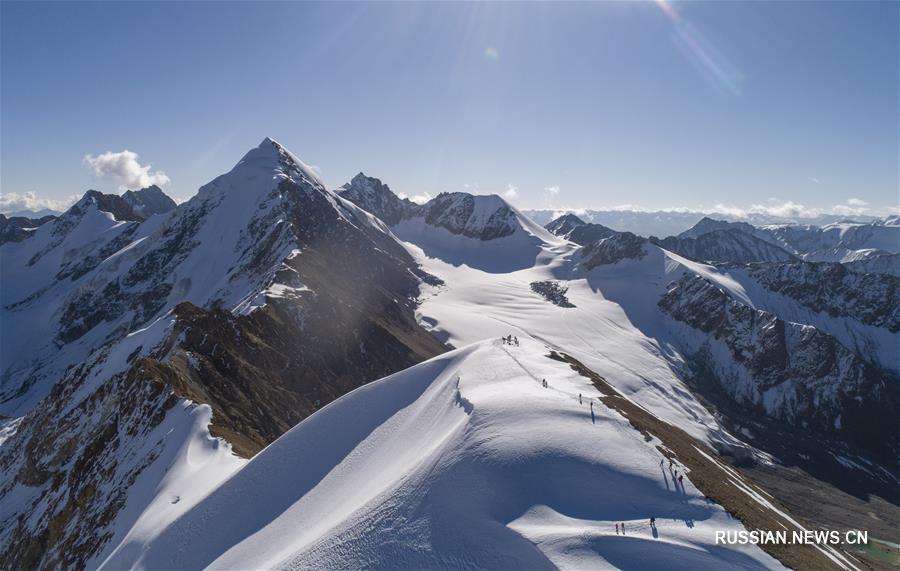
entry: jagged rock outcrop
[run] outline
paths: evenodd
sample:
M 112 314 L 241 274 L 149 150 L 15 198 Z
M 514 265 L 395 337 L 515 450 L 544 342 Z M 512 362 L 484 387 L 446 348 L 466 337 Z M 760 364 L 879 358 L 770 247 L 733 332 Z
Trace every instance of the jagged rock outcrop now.
M 557 282 L 551 281 L 539 281 L 530 283 L 531 290 L 545 298 L 549 302 L 560 307 L 567 308 L 577 307 L 570 302 L 567 296 L 568 287 L 562 285 Z
M 154 185 L 136 191 L 128 190 L 121 196 L 132 208 L 136 213 L 144 218 L 157 214 L 163 214 L 174 210 L 177 206 L 176 202 L 162 191 L 158 186 Z
M 402 199 L 392 192 L 388 186 L 376 178 L 367 176 L 360 171 L 349 183 L 342 186 L 338 191 L 341 197 L 346 199 L 376 216 L 391 227 L 402 220 L 414 216 L 420 207 L 416 204 L 407 199 Z
M 601 265 L 613 264 L 626 259 L 641 259 L 645 254 L 644 248 L 647 240 L 629 232 L 618 232 L 608 237 L 586 245 L 581 252 L 581 260 L 580 265 L 589 270 Z

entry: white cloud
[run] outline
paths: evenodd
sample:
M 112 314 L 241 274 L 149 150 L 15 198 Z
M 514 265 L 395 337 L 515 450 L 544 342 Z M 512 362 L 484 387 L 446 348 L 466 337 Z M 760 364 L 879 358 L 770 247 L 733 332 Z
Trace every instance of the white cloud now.
M 507 190 L 503 192 L 503 197 L 508 200 L 512 200 L 518 196 L 518 188 L 511 184 L 507 184 Z
M 746 219 L 755 216 L 769 216 L 774 218 L 795 219 L 812 219 L 825 215 L 852 216 L 887 216 L 897 212 L 898 207 L 871 207 L 868 202 L 858 198 L 848 199 L 845 203 L 835 205 L 830 208 L 813 208 L 791 201 L 782 201 L 770 197 L 765 204 L 753 204 L 749 208 L 745 208 L 718 203 L 711 207 L 704 206 L 688 207 L 683 206 L 650 208 L 630 203 L 610 206 L 598 206 L 588 210 L 569 207 L 550 206 L 549 210 L 553 212 L 554 218 L 566 213 L 613 212 L 651 214 L 658 213 L 708 215 L 718 215 L 734 219 Z
M 407 198 L 413 202 L 419 204 L 423 204 L 427 202 L 434 197 L 427 191 L 417 195 L 409 196 L 403 193 L 397 195 L 402 199 Z
M 73 195 L 60 199 L 40 198 L 33 192 L 26 192 L 22 194 L 14 193 L 3 193 L 0 197 L 0 212 L 5 213 L 13 213 L 21 211 L 36 211 L 47 209 L 61 212 L 66 210 L 81 197 L 78 195 Z
M 835 205 L 831 210 L 832 213 L 845 216 L 858 216 L 869 212 L 870 210 L 868 202 L 858 198 L 849 198 L 845 204 L 841 204 Z
M 790 201 L 779 203 L 774 203 L 767 205 L 753 204 L 749 210 L 749 214 L 764 214 L 777 217 L 788 218 L 812 218 L 820 214 L 820 210 L 808 208 L 801 204 Z
M 119 185 L 120 190 L 130 189 L 135 190 L 154 185 L 162 186 L 170 182 L 169 177 L 162 171 L 150 172 L 151 165 L 140 165 L 137 153 L 126 150 L 116 153 L 108 151 L 97 156 L 85 155 L 84 160 L 96 177 L 110 178 L 116 181 Z
M 818 178 L 814 177 L 807 177 L 809 181 L 810 181 L 816 184 L 820 184 L 821 182 Z
M 555 196 L 559 194 L 560 190 L 560 186 L 556 185 L 552 185 L 544 188 L 544 190 L 551 194 L 549 195 Z

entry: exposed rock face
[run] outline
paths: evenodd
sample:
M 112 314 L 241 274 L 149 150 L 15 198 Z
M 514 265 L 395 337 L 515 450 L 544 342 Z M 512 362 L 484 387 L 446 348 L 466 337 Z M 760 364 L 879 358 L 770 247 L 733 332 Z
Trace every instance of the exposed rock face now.
M 515 214 L 509 206 L 496 195 L 484 196 L 475 196 L 465 193 L 442 193 L 427 203 L 423 208 L 426 224 L 443 228 L 454 234 L 458 234 L 484 241 L 505 237 L 514 234 L 518 226 Z
M 441 194 L 422 205 L 398 197 L 378 179 L 360 173 L 338 191 L 340 196 L 374 215 L 392 227 L 405 220 L 421 217 L 426 224 L 446 230 L 453 234 L 484 241 L 511 236 L 520 228 L 521 224 L 516 212 L 498 195 L 475 195 L 459 192 Z
M 572 229 L 565 237 L 573 242 L 584 246 L 617 234 L 617 232 L 603 225 L 592 223 L 588 223 Z
M 553 281 L 541 281 L 530 283 L 531 290 L 543 297 L 548 301 L 560 307 L 569 308 L 577 307 L 569 301 L 566 295 L 569 288 Z
M 865 324 L 884 328 L 892 332 L 900 331 L 900 278 L 892 275 L 871 273 L 866 274 L 849 271 L 844 264 L 799 262 L 794 264 L 766 265 L 750 269 L 750 275 L 769 290 L 788 296 L 814 311 L 826 313 L 830 315 L 851 317 Z
M 268 138 L 229 172 L 203 187 L 197 196 L 162 220 L 141 220 L 122 197 L 91 192 L 32 239 L 3 246 L 3 271 L 12 271 L 35 287 L 3 288 L 3 329 L 27 323 L 21 354 L 2 353 L 2 411 L 17 411 L 46 394 L 24 417 L 14 439 L 0 447 L 0 559 L 17 568 L 83 567 L 105 547 L 136 478 L 160 478 L 167 467 L 155 462 L 168 441 L 163 426 L 183 424 L 189 400 L 212 406 L 211 433 L 228 439 L 242 456 L 252 455 L 321 406 L 363 383 L 393 373 L 445 350 L 415 319 L 414 311 L 420 280 L 429 279 L 381 222 L 326 189 L 305 164 Z M 35 322 L 34 315 L 53 315 L 55 319 Z
M 565 238 L 573 242 L 583 246 L 611 236 L 618 232 L 599 224 L 584 222 L 572 214 L 566 214 L 548 224 L 545 228 L 554 234 Z
M 581 255 L 582 259 L 581 264 L 587 271 L 601 265 L 613 264 L 626 259 L 640 259 L 645 255 L 644 248 L 647 240 L 629 232 L 621 232 L 589 244 L 583 248 Z
M 406 199 L 401 199 L 391 191 L 389 187 L 376 178 L 366 176 L 364 173 L 360 172 L 348 183 L 342 186 L 338 191 L 341 197 L 346 199 L 376 216 L 391 227 L 416 213 L 420 206 Z
M 844 347 L 837 340 L 811 326 L 786 322 L 770 313 L 757 310 L 734 299 L 701 276 L 688 274 L 672 286 L 659 302 L 659 307 L 671 317 L 698 332 L 694 334 L 685 331 L 679 336 L 692 354 L 714 373 L 721 387 L 737 402 L 757 408 L 760 412 L 800 428 L 835 434 L 888 462 L 896 458 L 900 434 L 895 422 L 891 427 L 876 419 L 894 418 L 897 412 L 896 395 L 884 373 Z
M 693 260 L 708 262 L 750 263 L 767 262 L 789 262 L 798 259 L 794 255 L 777 246 L 739 229 L 727 228 L 713 230 L 700 234 L 696 237 L 669 237 L 661 240 L 651 237 L 650 241 L 665 249 Z
M 69 210 L 84 208 L 90 203 L 96 204 L 97 208 L 102 211 L 112 214 L 116 220 L 123 221 L 141 221 L 145 218 L 132 208 L 131 204 L 122 197 L 114 194 L 106 194 L 93 190 L 88 190 L 80 201 Z
M 56 218 L 54 215 L 49 215 L 38 218 L 31 218 L 15 216 L 9 218 L 0 213 L 0 245 L 9 242 L 18 242 L 32 236 L 34 229 Z
M 137 191 L 128 190 L 121 196 L 132 208 L 137 214 L 145 218 L 157 214 L 163 214 L 174 210 L 177 206 L 174 200 L 167 195 L 157 185 L 153 185 Z
M 0 526 L 0 557 L 9 568 L 28 569 L 84 568 L 87 559 L 112 536 L 109 527 L 128 499 L 130 487 L 142 472 L 157 459 L 166 439 L 166 431 L 156 430 L 179 401 L 149 367 L 136 367 L 128 373 L 115 376 L 82 398 L 78 397 L 79 391 L 90 390 L 91 370 L 103 360 L 99 355 L 94 361 L 75 368 L 56 385 L 46 400 L 21 422 L 15 435 L 0 448 L 0 501 L 4 514 Z
M 575 215 L 570 213 L 567 213 L 553 220 L 544 226 L 546 229 L 555 235 L 559 236 L 563 236 L 567 234 L 577 227 L 585 225 L 586 223 Z

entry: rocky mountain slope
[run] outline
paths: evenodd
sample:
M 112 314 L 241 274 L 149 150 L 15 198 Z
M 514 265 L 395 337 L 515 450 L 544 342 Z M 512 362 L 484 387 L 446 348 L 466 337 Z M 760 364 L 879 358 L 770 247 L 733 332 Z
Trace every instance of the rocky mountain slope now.
M 186 480 L 171 484 L 187 491 L 176 500 L 145 495 L 166 479 L 167 467 L 191 441 L 226 463 L 211 460 L 208 472 L 193 476 L 212 485 L 233 467 L 228 446 L 208 435 L 224 435 L 239 455 L 252 455 L 310 413 L 356 386 L 406 367 L 445 349 L 414 320 L 415 297 L 424 274 L 380 221 L 327 190 L 306 166 L 268 138 L 227 173 L 202 188 L 196 197 L 167 216 L 142 220 L 122 197 L 90 192 L 59 219 L 41 227 L 31 238 L 1 247 L 3 273 L 20 277 L 13 287 L 3 287 L 2 414 L 15 419 L 17 430 L 0 448 L 0 510 L 9 515 L 0 526 L 1 559 L 20 567 L 80 567 L 109 550 L 156 512 L 187 509 L 187 497 L 199 498 L 204 488 L 191 489 Z M 199 412 L 189 401 L 205 403 Z
M 802 429 L 826 433 L 840 433 L 854 449 L 869 451 L 882 462 L 891 465 L 900 450 L 900 428 L 883 420 L 896 417 L 898 412 L 897 391 L 891 384 L 895 381 L 843 346 L 833 337 L 810 326 L 785 321 L 770 313 L 758 310 L 729 296 L 707 278 L 688 274 L 673 284 L 659 302 L 660 308 L 675 320 L 689 326 L 693 331 L 678 331 L 685 351 L 695 359 L 694 367 L 704 366 L 716 376 L 719 384 L 737 402 L 758 409 L 761 413 Z

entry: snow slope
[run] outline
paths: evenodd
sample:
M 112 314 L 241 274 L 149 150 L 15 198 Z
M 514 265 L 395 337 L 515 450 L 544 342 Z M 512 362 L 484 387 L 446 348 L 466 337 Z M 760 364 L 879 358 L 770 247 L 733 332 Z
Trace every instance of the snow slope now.
M 740 530 L 740 524 L 702 496 L 687 479 L 679 489 L 660 465 L 663 456 L 618 414 L 595 401 L 591 412 L 593 386 L 562 363 L 547 358 L 547 347 L 536 341 L 520 337 L 521 346 L 505 346 L 495 339 L 462 348 L 361 388 L 332 403 L 284 435 L 162 533 L 138 561 L 138 569 L 257 568 L 311 569 L 477 567 L 484 568 L 668 568 L 701 569 L 781 567 L 758 548 L 715 546 L 714 530 Z M 115 569 L 131 562 L 112 557 L 106 567 Z M 616 522 L 625 522 L 626 536 L 615 534 Z M 649 529 L 649 517 L 657 517 L 657 530 Z M 579 405 L 579 392 L 588 398 Z
M 420 319 L 439 337 L 457 347 L 511 333 L 533 337 L 571 354 L 608 380 L 621 392 L 661 418 L 708 442 L 726 446 L 740 445 L 726 433 L 680 380 L 676 364 L 682 361 L 664 318 L 655 305 L 668 284 L 688 271 L 709 277 L 741 299 L 747 300 L 743 288 L 728 276 L 711 267 L 689 261 L 651 245 L 645 245 L 645 257 L 597 267 L 587 273 L 578 269 L 579 250 L 571 245 L 545 246 L 546 258 L 528 268 L 501 274 L 482 271 L 464 264 L 455 265 L 428 255 L 414 244 L 407 245 L 425 270 L 441 279 L 444 284 L 424 288 L 419 313 Z M 548 302 L 530 287 L 531 282 L 559 280 L 568 287 L 567 295 L 574 308 L 563 308 Z

